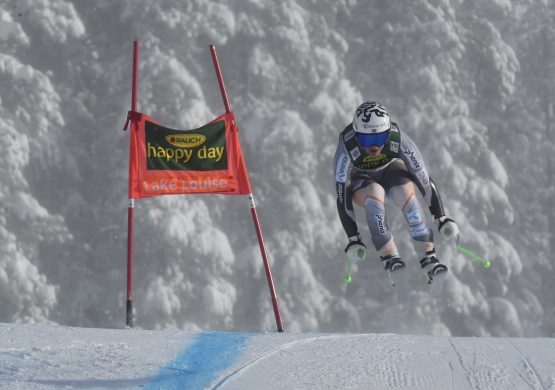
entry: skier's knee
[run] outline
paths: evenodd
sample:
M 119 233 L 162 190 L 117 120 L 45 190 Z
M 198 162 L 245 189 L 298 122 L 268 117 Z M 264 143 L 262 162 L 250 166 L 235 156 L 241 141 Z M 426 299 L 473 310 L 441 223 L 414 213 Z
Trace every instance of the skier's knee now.
M 374 246 L 377 249 L 381 248 L 391 240 L 392 236 L 386 221 L 384 203 L 376 199 L 368 197 L 365 204 L 368 224 Z
M 409 229 L 410 229 L 410 234 L 412 238 L 416 241 L 425 242 L 429 242 L 433 241 L 433 234 L 432 232 L 424 222 L 423 222 L 416 225 L 411 225 Z
M 433 237 L 433 234 L 426 224 L 423 214 L 422 210 L 416 197 L 414 193 L 412 193 L 405 202 L 402 209 L 409 226 L 411 236 L 414 240 L 424 242 L 432 241 Z

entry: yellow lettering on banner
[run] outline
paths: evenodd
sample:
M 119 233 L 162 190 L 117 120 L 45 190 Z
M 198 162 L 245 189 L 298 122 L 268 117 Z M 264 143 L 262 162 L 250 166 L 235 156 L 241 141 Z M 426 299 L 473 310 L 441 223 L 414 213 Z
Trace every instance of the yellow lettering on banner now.
M 215 148 L 217 156 L 216 162 L 217 161 L 218 163 L 221 159 L 223 155 L 224 149 L 224 147 L 217 147 L 219 148 Z
M 174 158 L 175 150 L 173 149 L 165 149 L 166 151 L 166 161 L 168 161 Z
M 157 157 L 157 152 L 156 148 L 149 143 L 148 142 L 147 152 L 147 156 L 148 158 Z
M 176 163 L 183 162 L 181 163 L 186 163 L 190 161 L 193 155 L 193 150 L 189 149 L 180 149 L 182 148 L 174 149 L 168 148 L 156 147 L 148 143 L 147 146 L 147 158 L 156 158 L 165 159 L 168 163 L 171 159 Z
M 185 155 L 185 158 L 183 162 L 185 163 L 189 162 L 192 157 L 193 153 L 193 150 L 191 149 L 181 149 L 179 150 L 183 150 Z
M 203 147 L 199 149 L 197 154 L 199 159 L 206 159 L 206 152 L 207 148 L 205 147 Z
M 217 162 L 219 162 L 223 156 L 223 154 L 225 147 L 212 147 L 208 148 L 205 146 L 198 150 L 198 154 L 197 154 L 199 159 L 213 159 Z

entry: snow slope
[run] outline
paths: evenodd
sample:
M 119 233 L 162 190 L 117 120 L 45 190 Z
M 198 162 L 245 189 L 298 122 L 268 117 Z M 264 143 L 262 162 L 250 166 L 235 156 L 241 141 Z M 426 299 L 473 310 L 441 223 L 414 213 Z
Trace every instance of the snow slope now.
M 398 335 L 314 333 L 305 334 L 277 333 L 194 333 L 179 331 L 118 330 L 73 328 L 44 325 L 0 324 L 0 389 L 56 389 L 60 388 L 113 389 L 253 389 L 424 389 L 428 390 L 463 389 L 555 389 L 555 340 L 546 338 L 521 339 L 501 338 L 465 338 Z
M 341 332 L 514 337 L 555 336 L 555 308 L 553 255 L 555 159 L 555 2 L 551 0 L 419 0 L 400 2 L 341 0 L 281 1 L 259 0 L 98 0 L 0 0 L 0 321 L 49 323 L 89 327 L 118 327 L 124 323 L 128 134 L 121 132 L 130 103 L 132 41 L 142 42 L 138 108 L 170 128 L 196 128 L 222 113 L 223 108 L 208 49 L 210 42 L 216 45 L 237 122 L 267 244 L 286 331 Z M 246 198 L 215 196 L 179 196 L 140 200 L 136 204 L 135 291 L 136 324 L 146 329 L 270 331 L 276 326 Z M 451 269 L 443 298 L 430 300 L 402 214 L 391 208 L 389 222 L 411 272 L 411 305 L 404 311 L 392 305 L 392 290 L 373 249 L 347 289 L 342 284 L 345 238 L 336 211 L 332 164 L 337 135 L 351 120 L 354 108 L 364 99 L 382 100 L 398 123 L 419 144 L 448 212 L 460 225 L 465 245 L 493 262 L 490 271 L 456 253 L 454 246 L 437 239 L 438 255 Z M 367 245 L 370 241 L 362 210 L 357 210 L 361 232 Z

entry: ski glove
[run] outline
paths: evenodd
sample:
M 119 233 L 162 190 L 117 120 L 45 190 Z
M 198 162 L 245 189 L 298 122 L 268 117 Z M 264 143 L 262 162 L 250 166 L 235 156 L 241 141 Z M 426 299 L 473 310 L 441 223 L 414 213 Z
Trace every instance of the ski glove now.
M 442 216 L 436 220 L 438 223 L 438 229 L 439 233 L 448 239 L 457 238 L 460 232 L 457 224 L 452 219 L 445 216 Z
M 345 249 L 345 253 L 347 254 L 348 259 L 355 263 L 362 261 L 365 257 L 366 253 L 366 247 L 358 235 L 349 237 L 349 242 Z

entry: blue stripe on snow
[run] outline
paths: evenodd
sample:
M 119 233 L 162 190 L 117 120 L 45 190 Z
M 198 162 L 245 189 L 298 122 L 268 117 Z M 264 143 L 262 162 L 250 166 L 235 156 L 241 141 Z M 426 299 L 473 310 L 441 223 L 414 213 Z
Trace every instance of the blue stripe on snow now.
M 200 333 L 191 345 L 176 358 L 166 366 L 162 367 L 154 379 L 144 387 L 148 390 L 161 389 L 186 389 L 194 390 L 207 388 L 216 378 L 219 373 L 231 365 L 239 356 L 250 334 L 244 333 Z

